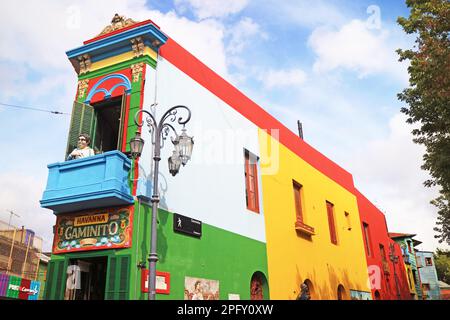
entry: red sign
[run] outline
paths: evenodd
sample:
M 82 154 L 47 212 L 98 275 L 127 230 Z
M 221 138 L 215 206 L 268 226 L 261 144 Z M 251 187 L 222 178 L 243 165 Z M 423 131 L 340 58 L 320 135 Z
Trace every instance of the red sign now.
M 156 293 L 161 294 L 170 294 L 170 273 L 166 272 L 164 272 L 156 271 Z M 142 292 L 148 293 L 149 291 L 148 286 L 148 282 L 149 270 L 147 269 L 142 269 L 141 276 L 141 286 Z

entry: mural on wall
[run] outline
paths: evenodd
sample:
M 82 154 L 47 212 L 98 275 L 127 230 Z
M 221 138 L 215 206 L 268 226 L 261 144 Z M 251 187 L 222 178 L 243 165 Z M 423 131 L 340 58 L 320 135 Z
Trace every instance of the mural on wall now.
M 350 294 L 351 300 L 372 300 L 372 296 L 370 292 L 360 291 L 354 290 L 350 290 Z
M 116 208 L 87 211 L 76 214 L 72 214 L 58 215 L 56 225 L 53 249 L 53 254 L 68 252 L 123 248 L 131 247 L 132 227 L 132 210 L 128 207 L 124 208 Z
M 184 300 L 219 300 L 219 280 L 213 280 L 197 278 L 185 277 Z

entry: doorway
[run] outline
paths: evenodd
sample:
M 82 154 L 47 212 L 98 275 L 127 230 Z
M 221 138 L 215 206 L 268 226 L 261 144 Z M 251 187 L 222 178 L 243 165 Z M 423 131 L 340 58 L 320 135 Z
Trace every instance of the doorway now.
M 104 300 L 105 296 L 107 261 L 107 257 L 96 257 L 94 258 L 84 258 L 70 259 L 67 271 L 66 289 L 64 299 L 67 300 Z

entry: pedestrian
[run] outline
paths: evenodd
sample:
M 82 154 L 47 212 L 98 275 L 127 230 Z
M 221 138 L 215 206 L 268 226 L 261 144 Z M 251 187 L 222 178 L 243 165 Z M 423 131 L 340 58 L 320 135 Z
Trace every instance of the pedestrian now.
M 306 283 L 302 283 L 300 286 L 300 292 L 296 299 L 297 300 L 309 300 L 311 299 L 308 286 Z

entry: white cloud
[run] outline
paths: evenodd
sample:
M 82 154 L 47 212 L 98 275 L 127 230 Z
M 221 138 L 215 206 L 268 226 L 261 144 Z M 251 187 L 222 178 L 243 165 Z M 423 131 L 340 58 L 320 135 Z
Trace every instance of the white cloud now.
M 396 30 L 369 28 L 366 22 L 359 20 L 353 20 L 338 29 L 329 27 L 318 27 L 313 31 L 308 40 L 308 44 L 312 49 L 317 57 L 313 67 L 315 71 L 320 73 L 327 72 L 337 69 L 347 69 L 355 72 L 362 78 L 374 74 L 386 74 L 390 75 L 404 83 L 407 81 L 407 68 L 406 64 L 399 63 L 395 50 L 405 42 L 405 38 L 398 35 Z
M 262 28 L 249 17 L 245 17 L 232 27 L 227 30 L 227 34 L 229 34 L 231 38 L 227 46 L 227 51 L 231 54 L 237 54 L 241 52 L 249 43 L 252 39 L 257 36 L 262 39 L 267 40 L 269 36 L 260 29 Z
M 433 238 L 435 234 L 434 229 L 436 221 L 436 209 L 428 202 L 437 196 L 437 189 L 424 187 L 423 183 L 428 177 L 427 172 L 420 170 L 424 148 L 412 142 L 412 136 L 410 132 L 412 127 L 405 122 L 405 115 L 397 114 L 389 121 L 389 134 L 385 137 L 369 141 L 356 150 L 347 161 L 347 166 L 353 174 L 356 187 L 362 191 L 377 207 L 385 213 L 388 227 L 391 232 L 400 232 L 417 234 L 416 239 L 424 242 L 419 249 L 433 251 L 438 247 L 446 247 Z
M 187 9 L 191 9 L 194 13 L 199 19 L 212 18 L 220 18 L 225 17 L 232 14 L 235 14 L 243 10 L 248 4 L 249 0 L 229 0 L 225 1 L 221 0 L 175 0 L 175 5 L 178 11 L 182 13 L 186 11 Z
M 264 86 L 269 89 L 281 87 L 297 87 L 302 86 L 305 82 L 307 78 L 306 74 L 303 70 L 296 68 L 297 69 L 283 70 L 269 70 L 260 74 L 258 79 L 263 82 Z
M 7 224 L 9 223 L 10 215 L 6 210 L 11 210 L 21 217 L 12 216 L 11 221 L 11 225 L 17 227 L 23 226 L 34 231 L 36 235 L 43 239 L 43 251 L 50 251 L 53 238 L 52 227 L 55 223 L 56 219 L 52 212 L 48 210 L 39 207 L 39 200 L 41 199 L 43 190 L 45 186 L 45 180 L 43 176 L 33 177 L 32 175 L 15 172 L 13 173 L 0 173 L 0 200 L 2 198 L 0 216 L 0 220 Z

